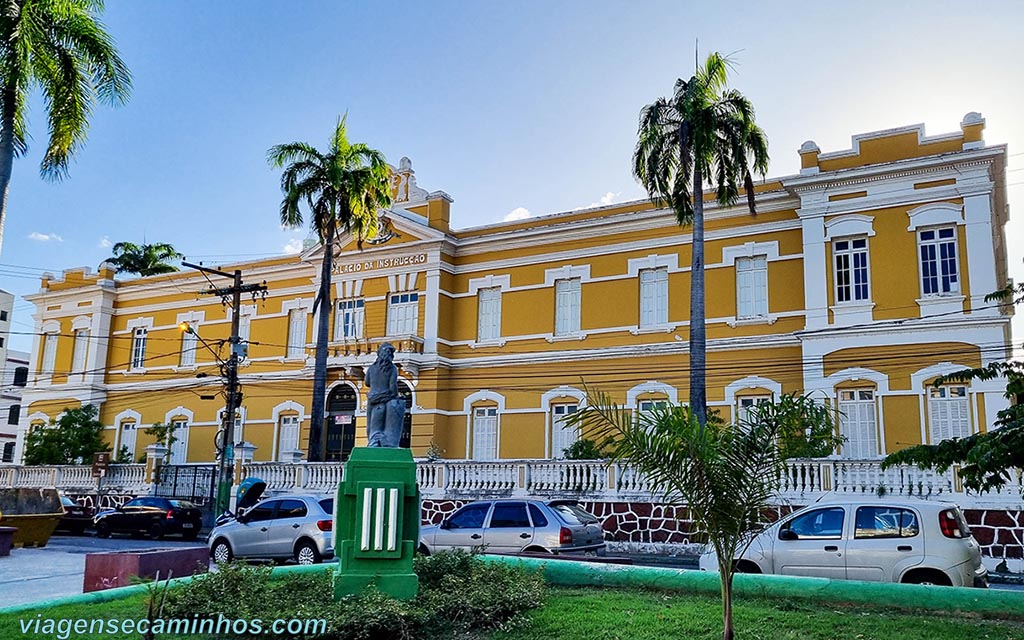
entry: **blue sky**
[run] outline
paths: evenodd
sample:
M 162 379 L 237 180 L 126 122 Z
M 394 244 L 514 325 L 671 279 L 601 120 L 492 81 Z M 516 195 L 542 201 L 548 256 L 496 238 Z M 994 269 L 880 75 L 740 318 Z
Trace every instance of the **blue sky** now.
M 923 122 L 931 135 L 955 130 L 966 111 L 979 111 L 987 118 L 986 141 L 1010 144 L 1010 253 L 1012 273 L 1021 280 L 1024 210 L 1012 206 L 1024 198 L 1024 84 L 1022 78 L 1024 6 L 1019 3 L 907 2 L 812 3 L 552 2 L 343 3 L 339 2 L 147 2 L 108 0 L 104 18 L 135 76 L 133 100 L 123 108 L 97 108 L 88 142 L 62 184 L 40 180 L 37 168 L 45 140 L 45 118 L 37 101 L 29 115 L 33 140 L 28 156 L 16 161 L 0 268 L 0 287 L 22 294 L 36 290 L 40 271 L 99 264 L 109 254 L 108 241 L 169 241 L 190 258 L 215 265 L 244 256 L 280 254 L 306 231 L 284 231 L 278 226 L 279 175 L 265 164 L 265 151 L 274 144 L 297 139 L 323 145 L 338 115 L 348 111 L 351 138 L 381 149 L 394 164 L 403 155 L 412 158 L 420 187 L 445 190 L 455 198 L 451 222 L 458 228 L 495 222 L 521 207 L 536 215 L 643 196 L 628 168 L 641 105 L 669 92 L 676 77 L 692 73 L 696 38 L 702 52 L 737 52 L 732 84 L 752 99 L 771 143 L 771 176 L 797 172 L 799 144 L 811 138 L 825 151 L 849 148 L 851 134 Z M 31 330 L 31 304 L 17 303 L 14 330 Z M 13 336 L 14 348 L 27 348 L 27 338 Z

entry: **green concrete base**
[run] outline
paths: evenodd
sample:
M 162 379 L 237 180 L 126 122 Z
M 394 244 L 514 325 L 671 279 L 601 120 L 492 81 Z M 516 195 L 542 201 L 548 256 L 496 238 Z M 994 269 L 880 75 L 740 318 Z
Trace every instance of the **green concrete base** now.
M 418 592 L 418 578 L 414 573 L 402 574 L 385 574 L 381 575 L 357 574 L 336 572 L 333 579 L 334 589 L 334 597 L 336 601 L 350 595 L 362 593 L 365 589 L 371 585 L 380 591 L 400 600 L 409 600 L 415 598 Z

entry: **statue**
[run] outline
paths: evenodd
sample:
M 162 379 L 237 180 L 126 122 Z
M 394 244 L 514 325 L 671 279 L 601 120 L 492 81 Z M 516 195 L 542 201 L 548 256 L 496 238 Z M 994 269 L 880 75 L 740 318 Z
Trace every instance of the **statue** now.
M 377 360 L 366 370 L 365 381 L 370 386 L 367 403 L 367 425 L 368 447 L 382 447 L 397 448 L 400 442 L 403 426 L 406 406 L 405 401 L 398 393 L 397 380 L 397 368 L 393 363 L 395 348 L 391 343 L 382 343 L 378 349 Z

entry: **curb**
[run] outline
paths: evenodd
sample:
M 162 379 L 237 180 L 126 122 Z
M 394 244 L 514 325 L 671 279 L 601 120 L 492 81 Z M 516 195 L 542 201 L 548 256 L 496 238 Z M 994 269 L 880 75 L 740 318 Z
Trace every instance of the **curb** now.
M 1001 618 L 1024 619 L 1024 593 L 998 590 L 881 583 L 770 575 L 737 574 L 734 579 L 734 594 L 784 599 L 798 599 L 830 605 L 840 602 L 869 605 L 875 607 L 951 612 L 960 611 Z M 719 574 L 693 570 L 597 564 L 584 562 L 556 563 L 533 559 L 495 556 L 480 556 L 486 561 L 520 566 L 529 571 L 542 572 L 546 581 L 552 585 L 617 587 L 675 590 L 714 595 L 721 594 Z

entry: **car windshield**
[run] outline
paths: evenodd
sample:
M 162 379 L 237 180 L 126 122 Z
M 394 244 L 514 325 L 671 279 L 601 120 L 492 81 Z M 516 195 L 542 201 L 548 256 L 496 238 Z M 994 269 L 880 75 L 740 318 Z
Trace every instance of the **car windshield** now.
M 197 508 L 195 504 L 191 502 L 184 500 L 169 500 L 170 504 L 175 508 L 184 509 L 192 509 Z
M 548 505 L 565 524 L 574 525 L 585 525 L 599 522 L 598 518 L 583 509 L 576 504 L 568 503 L 554 503 Z

